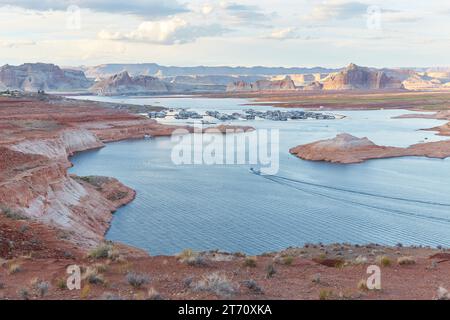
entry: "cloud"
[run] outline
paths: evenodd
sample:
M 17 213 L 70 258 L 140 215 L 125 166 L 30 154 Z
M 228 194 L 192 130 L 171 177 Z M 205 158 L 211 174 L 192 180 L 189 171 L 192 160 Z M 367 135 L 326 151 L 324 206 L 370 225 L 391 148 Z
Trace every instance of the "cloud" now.
M 163 1 L 159 0 L 127 0 L 129 1 L 117 0 L 102 1 L 100 0 L 80 0 L 76 1 L 58 0 L 41 0 L 37 1 L 33 0 L 0 0 L 0 6 L 13 6 L 38 11 L 47 11 L 52 10 L 61 11 L 65 11 L 72 5 L 76 5 L 84 9 L 89 9 L 93 11 L 123 14 L 131 14 L 143 17 L 161 17 L 189 11 L 188 10 L 185 5 L 178 2 L 178 0 L 167 0 Z
M 307 16 L 307 20 L 318 21 L 323 21 L 335 19 L 338 20 L 343 20 L 350 19 L 356 17 L 365 15 L 369 6 L 366 4 L 360 2 L 352 1 L 333 0 L 326 2 L 322 3 L 314 7 L 311 13 Z
M 275 30 L 268 35 L 263 38 L 269 39 L 278 40 L 298 39 L 300 38 L 300 36 L 297 29 L 296 28 L 288 27 L 289 28 L 279 29 Z
M 0 45 L 1 47 L 12 48 L 17 48 L 25 46 L 32 46 L 36 45 L 36 41 L 26 40 L 7 41 L 4 41 L 0 40 Z
M 381 11 L 381 18 L 383 22 L 394 23 L 407 23 L 416 22 L 421 20 L 425 17 L 424 16 L 420 14 L 412 12 L 390 11 Z
M 98 38 L 102 40 L 113 40 L 150 43 L 167 45 L 188 43 L 193 42 L 199 38 L 218 36 L 228 31 L 228 30 L 217 24 L 207 25 L 192 25 L 182 18 L 174 17 L 166 20 L 156 21 L 149 21 L 141 23 L 136 30 L 129 32 L 111 32 L 107 30 L 103 30 L 98 34 Z
M 227 15 L 234 19 L 237 22 L 241 24 L 254 25 L 264 25 L 271 20 L 275 13 L 267 14 L 258 6 L 254 5 L 247 5 L 231 2 L 222 1 L 220 4 L 221 9 L 225 11 Z

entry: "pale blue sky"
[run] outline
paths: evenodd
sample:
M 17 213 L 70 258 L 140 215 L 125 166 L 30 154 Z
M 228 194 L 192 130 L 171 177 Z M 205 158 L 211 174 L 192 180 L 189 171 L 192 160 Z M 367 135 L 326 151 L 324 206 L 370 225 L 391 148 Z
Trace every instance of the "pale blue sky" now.
M 115 62 L 127 63 L 152 62 L 168 65 L 224 65 L 313 66 L 340 67 L 350 62 L 377 67 L 439 66 L 450 66 L 450 3 L 434 0 L 422 1 L 326 0 L 233 0 L 229 1 L 215 0 L 158 0 L 103 1 L 99 0 L 43 0 L 39 1 L 23 0 L 0 0 L 0 63 L 16 64 L 26 62 L 51 62 L 63 65 L 91 65 Z

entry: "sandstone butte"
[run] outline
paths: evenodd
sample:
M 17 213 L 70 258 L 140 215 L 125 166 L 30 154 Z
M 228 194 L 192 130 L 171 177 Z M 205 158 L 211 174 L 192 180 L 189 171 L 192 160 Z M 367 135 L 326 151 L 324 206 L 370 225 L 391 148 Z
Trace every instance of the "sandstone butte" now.
M 395 157 L 416 156 L 423 156 L 433 158 L 439 158 L 443 159 L 450 156 L 450 141 L 444 141 L 416 144 L 405 148 L 381 146 L 375 144 L 367 138 L 358 138 L 346 133 L 338 135 L 332 139 L 319 141 L 308 144 L 298 146 L 294 148 L 290 149 L 290 153 L 304 160 L 323 161 L 345 164 L 360 163 L 372 159 L 391 158 Z

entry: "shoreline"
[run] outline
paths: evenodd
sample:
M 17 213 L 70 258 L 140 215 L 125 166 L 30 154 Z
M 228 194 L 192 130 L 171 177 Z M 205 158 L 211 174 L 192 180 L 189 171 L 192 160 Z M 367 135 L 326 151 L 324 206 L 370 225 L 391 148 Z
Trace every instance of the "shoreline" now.
M 106 241 L 105 236 L 116 209 L 131 202 L 136 195 L 135 191 L 113 178 L 105 177 L 79 177 L 66 173 L 71 164 L 70 156 L 80 152 L 102 148 L 111 142 L 138 138 L 147 133 L 157 136 L 166 136 L 176 127 L 162 125 L 119 110 L 113 110 L 82 102 L 75 109 L 72 103 L 55 108 L 55 104 L 32 100 L 27 102 L 10 100 L 2 103 L 8 110 L 0 109 L 0 129 L 9 136 L 0 145 L 2 153 L 0 191 L 1 204 L 9 206 L 9 211 L 0 215 L 0 237 L 5 236 L 16 245 L 11 248 L 0 242 L 0 275 L 5 289 L 0 289 L 0 298 L 20 298 L 19 292 L 35 277 L 51 282 L 52 286 L 46 298 L 59 299 L 103 299 L 108 292 L 129 299 L 140 299 L 148 296 L 148 290 L 156 290 L 162 297 L 172 299 L 215 299 L 230 296 L 237 299 L 322 299 L 325 290 L 327 299 L 384 299 L 390 297 L 428 299 L 434 299 L 439 285 L 450 282 L 450 268 L 445 267 L 450 261 L 450 252 L 445 248 L 338 244 L 307 244 L 300 248 L 293 248 L 251 257 L 241 253 L 230 254 L 217 251 L 183 253 L 179 256 L 153 256 L 141 249 Z M 107 287 L 101 284 L 90 284 L 90 291 L 87 295 L 58 288 L 58 279 L 66 275 L 66 266 L 76 264 L 92 269 L 115 287 Z M 359 288 L 358 282 L 366 276 L 365 268 L 370 264 L 379 264 L 378 258 L 388 256 L 390 266 L 383 266 L 386 289 L 379 292 L 369 292 Z M 224 296 L 214 291 L 197 291 L 196 286 L 205 277 L 212 277 L 218 273 L 235 289 Z M 132 288 L 124 281 L 128 271 L 151 273 L 152 283 L 140 289 Z M 421 281 L 421 291 L 413 291 L 398 274 L 400 270 L 406 278 L 414 276 Z M 86 256 L 106 247 L 106 255 L 99 258 Z M 58 212 L 64 212 L 63 219 L 69 219 L 72 228 L 63 227 L 66 220 L 51 220 L 59 218 Z M 21 265 L 16 275 L 7 276 L 12 265 Z M 256 282 L 256 286 L 248 287 L 249 280 Z M 410 265 L 402 265 L 403 261 L 415 261 Z M 269 266 L 275 270 L 268 275 Z M 15 212 L 22 207 L 26 212 Z M 32 299 L 43 298 L 33 295 Z M 30 184 L 34 190 L 27 189 Z

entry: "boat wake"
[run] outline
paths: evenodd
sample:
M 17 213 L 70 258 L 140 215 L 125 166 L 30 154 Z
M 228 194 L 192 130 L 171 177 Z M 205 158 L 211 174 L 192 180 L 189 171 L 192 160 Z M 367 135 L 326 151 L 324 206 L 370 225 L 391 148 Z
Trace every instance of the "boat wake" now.
M 301 186 L 306 186 L 315 187 L 327 190 L 344 192 L 352 194 L 360 195 L 384 199 L 401 201 L 411 203 L 421 204 L 445 207 L 450 207 L 450 204 L 414 199 L 395 197 L 359 191 L 323 185 L 279 176 L 262 175 L 258 170 L 251 169 L 251 172 L 273 182 L 296 189 L 305 193 L 325 198 L 342 203 L 349 204 L 371 209 L 390 213 L 394 214 L 439 222 L 450 223 L 450 219 L 422 214 L 391 208 L 387 208 L 382 206 L 374 205 L 340 197 L 311 189 L 308 189 Z

